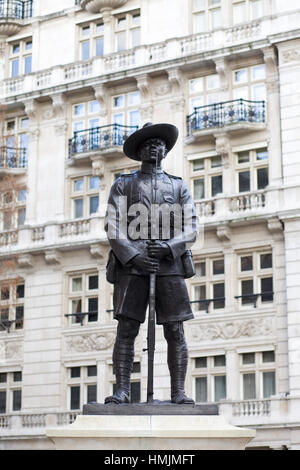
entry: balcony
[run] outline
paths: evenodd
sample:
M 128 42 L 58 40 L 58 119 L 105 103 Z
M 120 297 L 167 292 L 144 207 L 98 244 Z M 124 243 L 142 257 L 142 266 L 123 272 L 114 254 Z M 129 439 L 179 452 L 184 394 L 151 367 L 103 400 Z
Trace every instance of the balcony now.
M 123 145 L 128 136 L 137 130 L 138 126 L 125 126 L 117 124 L 111 124 L 111 125 L 93 128 L 81 131 L 74 132 L 73 138 L 69 140 L 69 160 L 68 164 L 71 166 L 77 163 L 84 163 L 91 160 L 95 160 L 95 157 L 100 156 L 115 157 L 123 154 Z
M 17 148 L 2 146 L 0 149 L 0 176 L 4 174 L 22 174 L 26 171 L 27 165 L 27 148 Z
M 193 113 L 187 116 L 187 136 L 186 143 L 190 143 L 205 135 L 210 135 L 217 129 L 221 128 L 223 132 L 231 132 L 257 130 L 262 130 L 265 126 L 265 101 L 251 101 L 239 99 L 195 108 Z
M 24 1 L 20 0 L 0 0 L 0 35 L 7 36 L 17 34 L 20 30 L 23 24 L 23 20 L 32 17 L 33 13 L 33 0 L 28 0 Z

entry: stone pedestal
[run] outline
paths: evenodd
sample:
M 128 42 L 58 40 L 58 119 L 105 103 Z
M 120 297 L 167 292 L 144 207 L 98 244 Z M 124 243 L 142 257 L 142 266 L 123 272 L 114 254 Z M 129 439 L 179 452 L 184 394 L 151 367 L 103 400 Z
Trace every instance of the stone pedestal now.
M 125 450 L 129 452 L 139 450 L 178 450 L 244 450 L 248 442 L 252 440 L 256 434 L 255 430 L 239 428 L 228 424 L 223 417 L 213 413 L 206 415 L 196 411 L 194 407 L 190 407 L 192 412 L 188 414 L 174 414 L 173 410 L 166 414 L 140 414 L 143 408 L 138 408 L 137 414 L 111 414 L 79 415 L 73 424 L 62 428 L 49 428 L 46 432 L 47 436 L 54 442 L 56 450 Z

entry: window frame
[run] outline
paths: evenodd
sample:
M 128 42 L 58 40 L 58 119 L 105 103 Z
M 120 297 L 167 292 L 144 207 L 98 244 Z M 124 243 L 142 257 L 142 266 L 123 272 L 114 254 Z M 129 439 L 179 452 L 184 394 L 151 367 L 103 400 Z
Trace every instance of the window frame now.
M 254 355 L 254 363 L 244 364 L 242 359 L 244 354 L 247 354 L 247 352 L 239 352 L 239 363 L 240 385 L 240 396 L 243 401 L 254 400 L 259 400 L 268 399 L 271 397 L 264 397 L 264 386 L 263 381 L 264 373 L 270 372 L 274 373 L 274 377 L 275 395 L 278 388 L 277 380 L 276 367 L 276 361 L 277 361 L 275 348 L 274 350 L 271 346 L 270 349 L 263 351 L 251 351 Z M 255 378 L 255 397 L 246 399 L 244 397 L 244 391 L 243 378 L 245 374 L 253 374 Z M 274 362 L 263 362 L 263 353 L 272 351 L 274 352 Z
M 95 364 L 81 365 L 73 365 L 66 368 L 67 380 L 67 409 L 75 412 L 81 410 L 84 404 L 88 403 L 87 399 L 88 397 L 88 386 L 96 386 L 96 397 L 98 397 L 98 368 L 96 362 Z M 71 391 L 72 387 L 79 387 L 79 408 L 71 408 Z M 80 377 L 71 377 L 71 370 L 76 367 L 80 368 Z M 97 375 L 93 376 L 88 376 L 88 368 L 92 366 L 96 366 Z
M 227 393 L 227 383 L 226 360 L 226 353 L 220 353 L 213 356 L 208 355 L 202 356 L 196 356 L 192 358 L 192 368 L 191 372 L 193 385 L 193 390 L 194 398 L 196 403 L 216 403 L 220 402 L 215 400 L 216 396 L 216 388 L 215 377 L 225 377 L 225 385 L 226 393 L 224 398 L 221 398 L 221 400 L 226 399 Z M 197 378 L 203 378 L 206 377 L 207 395 L 207 400 L 203 402 L 197 401 L 196 392 L 196 388 Z M 216 357 L 221 357 L 219 356 L 225 357 L 225 364 L 217 367 L 214 363 Z M 201 358 L 206 358 L 206 367 L 196 367 L 196 359 Z
M 15 370 L 3 371 L 0 370 L 0 374 L 5 373 L 6 375 L 6 382 L 0 382 L 0 392 L 5 392 L 6 394 L 5 401 L 6 399 L 5 409 L 5 413 L 0 413 L 0 417 L 4 414 L 15 414 L 19 413 L 22 409 L 22 392 L 23 376 L 21 381 L 14 381 L 14 373 L 19 372 L 23 373 L 21 369 L 13 369 Z M 14 391 L 21 391 L 21 408 L 13 410 L 14 396 Z
M 225 258 L 222 254 L 204 258 L 195 258 L 195 268 L 198 265 L 196 264 L 205 263 L 205 276 L 200 276 L 199 280 L 196 275 L 191 281 L 192 299 L 193 303 L 194 301 L 193 305 L 198 306 L 194 310 L 194 314 L 201 314 L 205 313 L 209 314 L 214 313 L 224 313 L 226 308 L 225 283 Z M 196 297 L 197 288 L 205 285 L 206 295 L 206 299 L 211 301 L 207 308 L 204 302 L 202 304 L 196 303 Z M 213 301 L 214 297 L 214 286 L 218 285 L 223 283 L 224 287 L 224 301 Z M 213 265 L 214 261 L 218 261 L 223 259 L 224 265 L 224 273 L 216 274 L 213 273 Z M 222 307 L 216 308 L 215 302 L 224 302 L 224 305 Z
M 222 14 L 223 16 L 222 8 L 222 4 L 221 0 L 219 0 L 219 4 L 210 4 L 211 0 L 203 0 L 203 7 L 197 7 L 195 0 L 192 0 L 192 26 L 193 34 L 197 34 L 206 33 L 211 31 L 215 31 L 222 28 Z M 199 31 L 196 24 L 197 22 L 197 17 L 201 14 L 204 18 L 204 24 L 207 25 L 203 30 Z M 219 10 L 220 16 L 220 24 L 215 27 L 213 23 L 213 13 Z
M 33 72 L 32 54 L 33 48 L 33 44 L 32 37 L 27 37 L 29 38 L 24 38 L 17 40 L 12 41 L 8 43 L 9 45 L 9 58 L 8 63 L 9 69 L 8 76 L 13 79 L 17 79 L 18 77 L 23 76 L 29 74 Z M 18 60 L 18 71 L 15 75 L 13 72 L 13 63 Z M 29 57 L 31 58 L 30 65 L 30 70 L 26 72 L 26 62 Z M 19 45 L 19 51 L 16 53 L 14 53 L 14 47 Z M 31 44 L 31 49 L 26 49 L 26 44 Z
M 95 216 L 99 215 L 100 202 L 101 178 L 92 174 L 88 175 L 73 177 L 70 180 L 70 184 L 71 186 L 70 191 L 71 209 L 70 211 L 72 220 L 80 220 L 89 218 Z M 75 203 L 76 200 L 82 200 L 82 216 L 76 218 Z M 96 212 L 91 212 L 91 199 L 98 196 L 98 208 Z M 99 189 L 90 188 L 90 182 L 92 178 L 98 178 L 99 184 Z M 83 179 L 83 189 L 81 190 L 75 191 L 74 186 L 75 182 Z
M 139 9 L 128 12 L 120 13 L 114 16 L 114 52 L 121 53 L 129 49 L 133 49 L 141 45 L 141 13 Z M 133 41 L 133 37 L 132 33 L 135 31 L 139 31 L 139 39 L 138 43 L 134 45 Z M 124 34 L 124 47 L 119 48 L 118 38 L 120 34 Z M 134 24 L 133 17 L 140 16 L 140 20 L 138 24 Z M 125 19 L 124 25 L 118 24 L 119 20 L 123 19 L 124 17 Z
M 25 280 L 21 279 L 17 279 L 15 280 L 11 279 L 6 281 L 1 281 L 0 286 L 0 324 L 3 318 L 2 315 L 2 310 L 8 310 L 7 314 L 7 318 L 4 318 L 4 321 L 12 321 L 13 323 L 8 327 L 0 325 L 0 333 L 4 333 L 8 331 L 15 331 L 23 330 L 24 326 L 25 306 L 25 299 L 26 293 Z M 24 297 L 19 297 L 17 292 L 19 286 L 24 286 Z M 6 299 L 2 299 L 2 289 L 8 289 L 9 293 L 9 297 Z M 18 313 L 17 315 L 18 308 L 22 308 L 23 314 L 21 318 L 17 319 Z
M 270 183 L 269 174 L 270 158 L 269 151 L 268 147 L 261 147 L 247 150 L 233 153 L 235 164 L 236 193 L 241 195 L 254 192 L 265 191 L 268 187 Z M 239 174 L 245 172 L 249 172 L 249 182 L 250 188 L 246 191 L 240 191 Z M 258 189 L 258 171 L 263 169 L 267 169 L 268 180 L 268 184 L 263 188 Z M 266 150 L 268 155 L 268 159 L 258 160 L 257 157 L 257 153 L 262 150 Z M 241 153 L 245 153 L 247 152 L 249 156 L 249 160 L 243 163 L 238 163 L 239 156 Z
M 72 327 L 76 327 L 98 324 L 100 317 L 99 307 L 100 303 L 100 284 L 99 286 L 100 275 L 99 271 L 95 269 L 91 270 L 68 273 L 67 285 L 68 289 L 67 310 L 67 314 L 68 326 Z M 89 311 L 89 299 L 97 299 L 98 308 L 96 320 L 90 320 L 88 313 L 94 313 L 94 311 Z M 73 311 L 73 301 L 78 301 L 79 299 L 81 302 L 81 311 L 77 314 L 86 314 L 81 321 L 80 315 L 76 320 L 76 316 L 72 315 Z M 89 289 L 89 278 L 97 275 L 98 279 L 98 287 L 95 289 Z M 73 290 L 72 285 L 73 279 L 78 279 L 81 278 L 81 290 Z

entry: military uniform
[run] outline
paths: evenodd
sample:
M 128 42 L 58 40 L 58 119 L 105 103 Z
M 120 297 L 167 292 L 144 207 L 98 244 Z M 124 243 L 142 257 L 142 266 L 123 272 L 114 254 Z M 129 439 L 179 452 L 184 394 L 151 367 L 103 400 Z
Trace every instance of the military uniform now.
M 159 169 L 157 170 L 151 166 L 143 165 L 141 169 L 132 174 L 120 176 L 112 186 L 108 203 L 119 215 L 113 224 L 120 225 L 120 218 L 127 214 L 127 229 L 134 217 L 128 215 L 129 208 L 134 204 L 143 204 L 148 210 L 148 239 L 131 239 L 127 232 L 123 237 L 110 237 L 107 223 L 108 236 L 113 252 L 119 261 L 116 274 L 116 280 L 114 292 L 114 312 L 115 318 L 125 317 L 144 322 L 148 304 L 149 290 L 149 274 L 143 272 L 131 265 L 131 260 L 139 254 L 147 255 L 147 245 L 151 235 L 151 206 L 154 200 L 158 205 L 166 204 L 168 205 L 177 204 L 183 209 L 184 205 L 189 205 L 191 210 L 191 223 L 187 232 L 183 231 L 181 238 L 174 237 L 174 227 L 178 214 L 171 214 L 170 227 L 170 234 L 168 238 L 164 238 L 161 217 L 158 229 L 159 239 L 167 243 L 171 251 L 171 255 L 161 260 L 159 270 L 156 276 L 156 316 L 158 324 L 177 321 L 184 321 L 193 318 L 184 277 L 185 273 L 182 256 L 186 251 L 186 242 L 192 243 L 195 239 L 197 227 L 197 219 L 192 199 L 189 191 L 182 178 L 170 175 Z M 126 207 L 118 207 L 120 197 L 126 197 Z M 157 188 L 154 195 L 154 184 L 157 183 Z

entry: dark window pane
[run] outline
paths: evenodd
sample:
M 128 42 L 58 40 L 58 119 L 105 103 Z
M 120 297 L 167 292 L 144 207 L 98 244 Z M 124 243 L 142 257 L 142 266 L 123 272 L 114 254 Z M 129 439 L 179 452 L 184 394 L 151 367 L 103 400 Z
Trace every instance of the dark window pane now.
M 260 161 L 263 160 L 267 160 L 268 158 L 268 150 L 266 149 L 258 149 L 256 152 L 256 159 Z
M 239 175 L 239 192 L 246 192 L 250 191 L 250 172 L 248 171 L 244 171 L 246 172 L 240 172 Z
M 71 378 L 76 378 L 80 377 L 81 371 L 80 367 L 72 367 L 70 371 L 70 374 Z
M 10 296 L 10 292 L 9 287 L 2 287 L 1 290 L 1 300 L 8 300 Z
M 90 214 L 92 214 L 97 213 L 99 205 L 99 196 L 93 196 L 91 197 L 90 198 Z
M 221 355 L 219 356 L 215 356 L 214 359 L 214 367 L 218 367 L 225 366 L 226 364 L 226 357 L 225 355 Z
M 264 189 L 269 183 L 268 172 L 268 168 L 257 169 L 257 189 Z
M 225 287 L 224 283 L 220 283 L 222 284 L 214 284 L 213 287 L 213 293 L 214 299 L 219 298 L 221 299 L 213 302 L 214 306 L 214 309 L 218 309 L 226 307 L 225 306 L 225 302 L 224 298 L 225 294 Z
M 205 196 L 205 192 L 204 179 L 196 179 L 198 180 L 194 180 L 194 199 L 197 200 L 203 199 Z
M 220 274 L 224 274 L 224 259 L 219 259 L 221 260 L 214 260 L 213 263 L 213 274 L 216 275 Z
M 206 263 L 204 262 L 200 262 L 202 263 L 197 263 L 195 264 L 196 276 L 202 277 L 206 276 Z
M 250 304 L 253 303 L 254 299 L 253 295 L 252 297 L 253 291 L 253 280 L 244 280 L 246 281 L 242 281 L 241 285 L 242 289 L 242 296 L 246 296 L 242 298 L 242 305 Z
M 255 353 L 245 353 L 243 354 L 242 355 L 242 360 L 243 364 L 254 364 L 255 362 Z
M 89 298 L 88 301 L 88 312 L 90 312 L 88 316 L 88 321 L 90 322 L 94 322 L 98 320 L 98 298 Z
M 207 378 L 205 377 L 197 377 L 196 380 L 196 402 L 207 402 Z
M 275 352 L 273 351 L 266 351 L 262 353 L 262 357 L 263 363 L 271 362 L 275 362 Z
M 269 278 L 265 278 L 261 279 L 261 291 L 262 295 L 261 298 L 262 302 L 272 302 L 273 300 L 273 278 L 271 277 Z
M 216 376 L 214 377 L 215 397 L 215 401 L 217 402 L 221 400 L 226 398 L 226 376 Z
M 23 283 L 22 285 L 18 285 L 17 288 L 17 298 L 24 298 L 25 294 L 25 286 Z
M 253 261 L 252 256 L 243 256 L 245 257 L 241 257 L 241 271 L 248 271 L 253 269 Z
M 89 290 L 98 289 L 98 276 L 96 275 L 94 276 L 89 276 Z
M 97 385 L 88 385 L 87 388 L 87 402 L 89 403 L 98 401 L 97 400 Z
M 16 308 L 16 319 L 15 328 L 17 329 L 21 329 L 23 328 L 24 310 L 24 306 L 19 306 L 17 307 Z
M 13 374 L 13 378 L 14 382 L 18 382 L 22 381 L 22 372 L 18 371 L 19 372 L 14 372 Z
M 198 368 L 206 368 L 207 366 L 207 357 L 200 357 L 195 359 L 195 367 Z
M 88 377 L 97 376 L 97 366 L 88 366 L 87 369 L 87 373 Z
M 261 269 L 265 269 L 272 268 L 272 254 L 270 253 L 266 254 L 264 254 L 260 255 L 260 265 Z
M 215 195 L 223 192 L 222 177 L 222 175 L 217 175 L 219 176 L 213 176 L 211 179 L 211 193 L 212 197 L 215 196 Z
M 200 286 L 197 286 L 193 289 L 195 289 L 195 301 L 204 300 L 206 299 L 206 286 L 204 285 Z M 206 310 L 206 304 L 205 302 L 201 302 L 197 303 L 195 302 L 194 304 L 197 310 Z
M 239 152 L 238 155 L 238 163 L 240 164 L 244 163 L 249 162 L 250 158 L 249 155 L 249 151 L 245 151 L 243 152 Z
M 271 396 L 271 395 L 275 395 L 275 372 L 267 372 L 263 373 L 263 398 L 267 398 Z
M 256 397 L 255 377 L 255 374 L 244 374 L 243 377 L 243 388 L 244 400 L 253 399 L 257 398 Z
M 131 385 L 131 402 L 134 403 L 139 403 L 141 398 L 140 382 L 132 382 Z
M 74 386 L 76 387 L 71 387 L 70 394 L 70 408 L 71 410 L 75 410 L 80 409 L 80 387 L 78 386 Z
M 135 373 L 139 373 L 141 371 L 140 362 L 134 362 L 133 367 L 133 368 L 132 372 Z
M 7 381 L 7 373 L 0 373 L 0 383 L 6 383 Z
M 0 391 L 0 414 L 6 413 L 6 391 Z
M 21 405 L 22 391 L 20 390 L 14 390 L 13 393 L 13 411 L 17 411 L 21 410 Z

